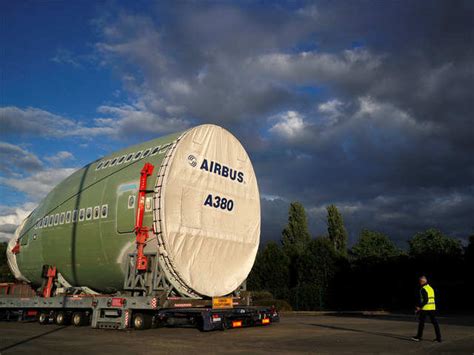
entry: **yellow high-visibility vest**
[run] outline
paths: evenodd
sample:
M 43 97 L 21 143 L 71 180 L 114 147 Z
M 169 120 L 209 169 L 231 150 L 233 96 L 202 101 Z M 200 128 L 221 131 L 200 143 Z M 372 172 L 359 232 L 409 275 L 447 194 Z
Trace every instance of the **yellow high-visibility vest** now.
M 422 310 L 431 311 L 436 310 L 435 299 L 435 293 L 433 289 L 430 285 L 427 284 L 422 287 L 427 293 L 428 297 L 428 301 L 422 308 Z M 421 290 L 420 292 L 420 296 L 422 299 L 421 294 Z M 423 301 L 423 299 L 420 300 Z

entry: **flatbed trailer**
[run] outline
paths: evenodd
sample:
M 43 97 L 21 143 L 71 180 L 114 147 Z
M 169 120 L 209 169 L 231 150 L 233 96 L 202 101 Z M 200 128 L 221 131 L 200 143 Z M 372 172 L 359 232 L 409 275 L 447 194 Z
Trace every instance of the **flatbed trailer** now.
M 135 329 L 139 330 L 167 326 L 192 326 L 204 331 L 221 330 L 244 327 L 267 325 L 279 321 L 279 315 L 275 307 L 265 307 L 253 306 L 250 295 L 242 296 L 245 287 L 245 283 L 230 296 L 213 298 L 191 298 L 182 295 L 167 282 L 153 252 L 145 254 L 149 261 L 149 266 L 145 272 L 138 271 L 136 267 L 137 254 L 132 252 L 129 256 L 128 268 L 124 279 L 123 290 L 112 294 L 99 294 L 85 287 L 73 287 L 64 279 L 55 266 L 43 265 L 43 285 L 36 291 L 30 288 L 28 284 L 0 284 L 0 320 L 37 321 L 41 324 L 50 324 L 82 326 L 90 325 L 94 328 L 109 329 Z
M 124 282 L 123 290 L 112 294 L 102 294 L 96 293 L 86 287 L 73 287 L 67 283 L 55 267 L 45 265 L 43 269 L 44 284 L 36 291 L 25 284 L 0 284 L 0 320 L 17 320 L 21 321 L 36 320 L 41 324 L 50 324 L 82 326 L 90 324 L 93 328 L 112 329 L 128 329 L 133 328 L 138 330 L 163 326 L 193 326 L 203 331 L 220 330 L 243 327 L 266 325 L 279 321 L 279 315 L 275 307 L 265 307 L 253 306 L 249 295 L 241 296 L 245 286 L 233 294 L 226 297 L 196 299 L 179 295 L 166 280 L 158 267 L 154 254 L 147 255 L 150 259 L 150 267 L 146 273 L 138 273 L 135 267 L 136 254 L 130 254 L 130 261 Z
M 198 300 L 174 297 L 165 300 L 161 303 L 159 297 L 143 296 L 96 295 L 69 295 L 71 296 L 33 297 L 10 297 L 0 296 L 0 319 L 5 320 L 29 321 L 36 320 L 41 324 L 50 324 L 82 326 L 90 325 L 94 328 L 111 329 L 128 329 L 133 328 L 138 330 L 166 326 L 193 326 L 203 331 L 220 330 L 243 327 L 266 325 L 279 321 L 278 312 L 272 307 L 262 307 L 245 305 L 245 300 L 237 297 L 232 297 L 232 308 L 213 308 L 211 299 Z

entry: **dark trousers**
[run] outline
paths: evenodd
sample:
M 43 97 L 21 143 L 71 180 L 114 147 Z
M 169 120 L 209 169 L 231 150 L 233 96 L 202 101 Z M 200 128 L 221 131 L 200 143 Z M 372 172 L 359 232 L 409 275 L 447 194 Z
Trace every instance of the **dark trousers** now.
M 421 310 L 420 312 L 419 310 L 419 319 L 418 332 L 417 337 L 421 339 L 423 337 L 423 333 L 426 316 L 430 318 L 431 323 L 433 324 L 436 335 L 436 339 L 441 340 L 441 335 L 439 325 L 437 320 L 436 317 L 435 311 L 425 311 Z

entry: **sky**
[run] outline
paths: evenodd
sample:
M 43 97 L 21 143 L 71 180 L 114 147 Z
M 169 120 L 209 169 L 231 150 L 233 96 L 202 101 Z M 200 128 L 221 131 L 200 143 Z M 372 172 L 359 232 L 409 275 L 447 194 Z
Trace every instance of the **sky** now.
M 229 129 L 246 147 L 257 175 L 262 201 L 262 241 L 279 240 L 286 221 L 289 202 L 301 201 L 306 209 L 311 233 L 314 237 L 326 234 L 326 205 L 335 204 L 342 213 L 352 245 L 363 228 L 384 232 L 402 248 L 414 234 L 434 226 L 448 235 L 465 241 L 474 231 L 474 2 L 470 1 L 240 1 L 197 2 L 107 1 L 0 1 L 0 239 L 9 239 L 17 226 L 58 182 L 80 167 L 117 149 L 204 123 L 214 123 Z

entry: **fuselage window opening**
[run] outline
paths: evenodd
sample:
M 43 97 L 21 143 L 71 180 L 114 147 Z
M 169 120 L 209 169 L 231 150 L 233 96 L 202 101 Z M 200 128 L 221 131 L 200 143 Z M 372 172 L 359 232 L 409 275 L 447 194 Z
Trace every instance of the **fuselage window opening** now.
M 126 159 L 126 163 L 130 162 L 133 157 L 134 153 L 130 153 L 127 157 Z
M 71 221 L 71 211 L 68 211 L 66 212 L 65 223 L 70 223 Z
M 134 157 L 134 161 L 135 160 L 141 159 L 140 158 L 142 154 L 142 151 L 140 151 L 136 153 Z
M 170 143 L 167 144 L 162 147 L 161 148 L 159 152 L 159 154 L 164 154 L 162 153 L 166 152 L 167 148 L 172 144 Z
M 34 226 L 34 229 L 37 229 L 39 226 L 39 220 L 38 218 Z
M 37 234 L 34 234 L 33 236 L 33 240 L 36 240 L 37 238 Z
M 92 218 L 92 207 L 88 207 L 86 210 L 86 220 L 91 220 Z
M 159 145 L 157 146 L 152 150 L 151 155 L 152 156 L 156 154 L 160 149 L 161 146 Z
M 106 218 L 108 214 L 108 205 L 106 204 L 104 205 L 102 205 L 101 212 L 101 218 Z
M 59 221 L 59 214 L 56 214 L 54 218 L 54 224 L 55 226 L 58 225 Z
M 124 156 L 120 157 L 117 163 L 117 165 L 119 165 L 123 163 L 126 157 L 126 155 L 122 155 Z
M 73 209 L 72 216 L 72 220 L 73 224 L 75 222 L 77 222 L 78 212 L 76 209 L 74 211 Z
M 104 169 L 107 168 L 110 163 L 110 160 L 108 160 L 104 163 L 103 167 Z
M 152 209 L 152 197 L 147 197 L 145 201 L 145 212 L 150 212 Z
M 43 227 L 47 227 L 48 221 L 48 217 L 47 216 L 43 218 Z
M 79 220 L 80 222 L 84 221 L 85 215 L 85 209 L 83 208 L 79 210 Z
M 65 218 L 65 212 L 62 212 L 60 216 L 60 222 L 58 223 L 63 224 L 64 224 Z
M 39 223 L 38 228 L 42 229 L 40 228 L 42 228 L 43 221 L 42 217 L 40 220 L 39 218 Z
M 97 166 L 95 170 L 97 170 L 101 169 L 103 165 L 103 161 L 99 162 L 99 164 Z
M 135 207 L 135 195 L 130 195 L 128 199 L 128 209 L 131 209 Z
M 143 153 L 143 155 L 142 158 L 143 158 L 147 157 L 150 153 L 151 152 L 151 148 L 146 149 Z
M 49 216 L 49 220 L 48 224 L 50 227 L 53 226 L 54 216 L 52 215 Z
M 93 217 L 94 219 L 98 219 L 100 216 L 100 206 L 95 206 L 94 209 Z
M 119 158 L 115 158 L 111 161 L 110 166 L 110 167 L 114 166 L 116 163 L 118 159 Z

